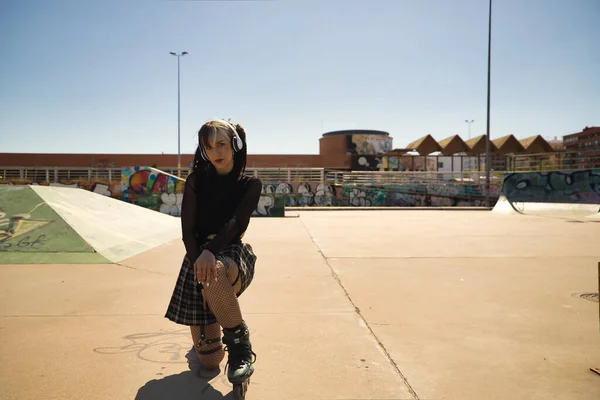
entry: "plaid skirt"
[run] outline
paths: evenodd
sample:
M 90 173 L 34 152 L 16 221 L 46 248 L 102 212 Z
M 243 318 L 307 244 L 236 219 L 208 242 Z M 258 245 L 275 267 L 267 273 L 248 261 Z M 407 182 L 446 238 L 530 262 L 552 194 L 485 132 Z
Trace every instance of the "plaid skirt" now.
M 207 325 L 218 322 L 210 308 L 207 302 L 205 311 L 203 303 L 202 285 L 194 280 L 194 269 L 193 264 L 185 254 L 181 267 L 167 310 L 164 317 L 178 324 L 190 326 Z M 239 268 L 239 276 L 238 278 L 241 282 L 241 288 L 238 297 L 246 290 L 252 281 L 254 274 L 255 263 L 257 258 L 250 244 L 239 241 L 227 245 L 223 250 L 214 257 L 226 265 L 224 257 L 228 257 L 235 261 Z M 208 240 L 201 248 L 200 253 L 209 242 Z

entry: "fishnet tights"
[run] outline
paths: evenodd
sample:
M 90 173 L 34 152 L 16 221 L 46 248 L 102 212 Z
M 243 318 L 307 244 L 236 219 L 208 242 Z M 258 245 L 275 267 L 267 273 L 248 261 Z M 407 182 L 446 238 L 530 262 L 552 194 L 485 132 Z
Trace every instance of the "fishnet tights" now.
M 211 282 L 209 286 L 204 285 L 203 296 L 208 305 L 216 317 L 218 322 L 204 327 L 205 336 L 205 340 L 221 338 L 221 327 L 230 328 L 234 327 L 240 324 L 242 320 L 241 312 L 238 300 L 236 294 L 241 290 L 241 280 L 238 280 L 234 286 L 231 286 L 238 276 L 239 270 L 237 265 L 231 258 L 226 258 L 226 267 L 221 261 L 217 261 L 216 272 L 217 270 L 217 282 Z M 201 336 L 201 330 L 200 326 L 191 326 L 191 334 L 195 349 L 199 359 L 204 368 L 211 369 L 217 369 L 224 357 L 225 353 L 221 342 L 206 344 L 200 344 Z M 208 354 L 201 354 L 201 352 L 207 352 L 217 350 Z

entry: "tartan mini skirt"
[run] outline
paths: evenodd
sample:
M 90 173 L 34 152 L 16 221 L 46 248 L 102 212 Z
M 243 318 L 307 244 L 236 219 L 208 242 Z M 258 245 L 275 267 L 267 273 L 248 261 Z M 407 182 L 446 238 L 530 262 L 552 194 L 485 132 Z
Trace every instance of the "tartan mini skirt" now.
M 193 264 L 185 254 L 178 277 L 164 318 L 166 318 L 178 324 L 190 326 L 207 325 L 218 322 L 210 308 L 207 302 L 205 310 L 202 292 L 202 285 L 194 280 L 194 269 Z M 215 256 L 216 260 L 220 261 L 226 266 L 225 256 L 235 261 L 239 268 L 239 274 L 238 278 L 241 282 L 241 288 L 238 297 L 246 290 L 252 281 L 254 274 L 254 270 L 257 257 L 254 253 L 251 245 L 240 240 L 230 244 Z M 202 244 L 200 253 L 209 242 L 210 240 Z

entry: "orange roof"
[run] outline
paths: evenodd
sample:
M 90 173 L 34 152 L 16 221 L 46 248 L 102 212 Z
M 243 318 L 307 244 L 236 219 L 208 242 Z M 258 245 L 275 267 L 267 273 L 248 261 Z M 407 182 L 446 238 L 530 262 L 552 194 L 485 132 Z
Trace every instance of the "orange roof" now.
M 520 142 L 523 147 L 525 152 L 530 153 L 535 153 L 554 152 L 555 150 L 552 145 L 545 140 L 541 135 L 537 135 L 522 139 L 521 138 Z
M 465 143 L 469 148 L 468 155 L 482 154 L 486 152 L 486 135 L 482 135 L 477 137 L 476 137 L 466 141 Z M 490 142 L 490 152 L 493 152 L 497 150 L 497 148 L 491 140 Z
M 449 156 L 453 155 L 457 153 L 467 153 L 469 150 L 469 146 L 461 139 L 459 135 L 455 135 L 442 140 L 442 141 L 438 142 L 442 149 L 441 151 L 443 155 Z
M 410 150 L 415 150 L 421 155 L 426 155 L 436 151 L 442 151 L 441 147 L 438 142 L 429 134 L 409 144 L 406 148 Z
M 512 135 L 508 135 L 496 139 L 492 141 L 497 148 L 496 152 L 498 155 L 502 155 L 512 153 L 518 153 L 523 151 L 524 149 L 523 145 Z

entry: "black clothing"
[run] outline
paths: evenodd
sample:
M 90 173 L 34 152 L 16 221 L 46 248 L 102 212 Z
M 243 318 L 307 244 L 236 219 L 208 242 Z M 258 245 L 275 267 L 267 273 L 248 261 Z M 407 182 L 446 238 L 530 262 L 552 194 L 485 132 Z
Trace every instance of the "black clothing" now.
M 243 175 L 239 178 L 232 173 L 225 175 L 212 174 L 205 178 L 198 180 L 195 173 L 191 173 L 186 180 L 182 202 L 181 219 L 183 240 L 189 260 L 193 264 L 200 255 L 202 246 L 210 234 L 217 234 L 205 248 L 217 256 L 226 246 L 239 240 L 249 225 L 250 217 L 257 207 L 262 189 L 262 183 L 259 178 Z
M 194 278 L 194 268 L 192 263 L 186 255 L 183 259 L 180 271 L 175 284 L 165 317 L 178 324 L 192 326 L 212 324 L 218 322 L 216 317 L 207 303 L 204 309 L 205 301 L 201 285 Z M 253 280 L 257 258 L 251 245 L 237 241 L 225 247 L 215 258 L 226 265 L 226 258 L 232 259 L 238 266 L 238 277 L 241 282 L 240 291 L 237 295 L 239 297 L 250 285 Z M 211 241 L 201 244 L 200 253 Z

